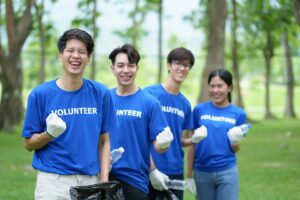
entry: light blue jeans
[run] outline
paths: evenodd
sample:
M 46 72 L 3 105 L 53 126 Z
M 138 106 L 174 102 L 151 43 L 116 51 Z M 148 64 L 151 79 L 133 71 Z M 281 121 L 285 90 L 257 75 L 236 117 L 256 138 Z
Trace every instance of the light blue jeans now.
M 197 191 L 197 200 L 238 200 L 239 183 L 238 170 L 236 166 L 229 169 L 223 170 L 225 171 L 211 172 L 196 171 L 194 172 Z

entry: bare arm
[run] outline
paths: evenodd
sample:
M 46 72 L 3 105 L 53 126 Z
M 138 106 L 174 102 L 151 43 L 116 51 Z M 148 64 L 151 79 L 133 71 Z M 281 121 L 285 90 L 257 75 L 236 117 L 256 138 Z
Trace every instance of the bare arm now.
M 155 148 L 156 152 L 161 153 L 163 153 L 169 149 L 169 147 L 163 149 L 159 147 L 156 140 L 155 139 L 153 143 L 154 147 L 154 150 Z
M 231 144 L 231 147 L 235 153 L 239 151 L 240 149 L 240 143 L 236 144 Z
M 190 178 L 192 177 L 194 168 L 194 156 L 195 144 L 191 145 L 188 148 L 188 153 L 187 157 L 188 155 L 187 159 L 188 163 L 187 161 L 187 177 Z
M 152 158 L 152 156 L 150 153 L 150 171 L 152 171 L 156 168 L 154 162 Z
M 53 139 L 50 135 L 45 132 L 41 132 L 43 133 L 37 134 L 39 133 L 33 134 L 31 138 L 26 138 L 23 143 L 25 148 L 29 151 L 31 151 L 43 148 L 45 146 Z
M 193 144 L 191 137 L 193 135 L 193 131 L 191 130 L 188 131 L 186 130 L 182 132 L 181 141 L 182 146 L 185 147 L 189 146 Z
M 99 141 L 98 149 L 99 155 L 100 164 L 101 168 L 100 177 L 101 181 L 108 181 L 110 165 L 110 141 L 108 132 L 101 134 Z
M 195 144 L 193 144 L 188 147 L 187 168 L 187 177 L 190 178 L 191 178 L 193 174 L 194 162 L 194 158 Z M 193 132 L 191 130 L 190 134 L 190 138 L 192 136 Z

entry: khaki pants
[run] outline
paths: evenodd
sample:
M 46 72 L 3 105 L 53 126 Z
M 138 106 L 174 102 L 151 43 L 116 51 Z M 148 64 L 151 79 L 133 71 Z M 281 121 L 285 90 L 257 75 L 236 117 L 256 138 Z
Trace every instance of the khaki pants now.
M 88 185 L 95 184 L 100 182 L 100 180 L 98 176 L 76 175 L 62 175 L 38 171 L 35 192 L 35 200 L 70 200 L 70 194 L 69 190 L 71 186 Z

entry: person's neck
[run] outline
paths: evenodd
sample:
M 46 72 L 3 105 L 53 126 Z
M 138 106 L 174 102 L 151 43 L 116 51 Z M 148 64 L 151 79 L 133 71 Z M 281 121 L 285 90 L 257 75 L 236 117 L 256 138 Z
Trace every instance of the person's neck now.
M 123 87 L 125 86 L 118 86 L 116 90 L 117 94 L 121 96 L 127 96 L 135 93 L 138 89 L 138 87 L 134 84 L 132 85 L 125 87 L 127 86 Z
M 181 84 L 176 83 L 175 81 L 171 80 L 171 78 L 169 78 L 164 82 L 162 83 L 162 87 L 168 92 L 172 94 L 178 94 L 180 91 Z
M 224 108 L 230 105 L 230 102 L 228 101 L 226 101 L 221 103 L 211 102 L 217 107 Z
M 83 81 L 81 77 L 80 78 L 78 77 L 68 77 L 63 75 L 63 77 L 62 75 L 59 79 L 58 78 L 56 82 L 59 87 L 63 90 L 68 91 L 74 91 L 80 89 L 83 83 Z

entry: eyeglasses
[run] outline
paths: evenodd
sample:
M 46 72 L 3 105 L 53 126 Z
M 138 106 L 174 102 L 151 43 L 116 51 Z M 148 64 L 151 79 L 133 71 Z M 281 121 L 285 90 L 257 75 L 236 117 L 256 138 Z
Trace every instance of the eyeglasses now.
M 184 63 L 177 62 L 179 61 L 175 61 L 171 63 L 174 65 L 179 69 L 183 67 L 185 69 L 191 68 L 189 67 L 192 65 Z

